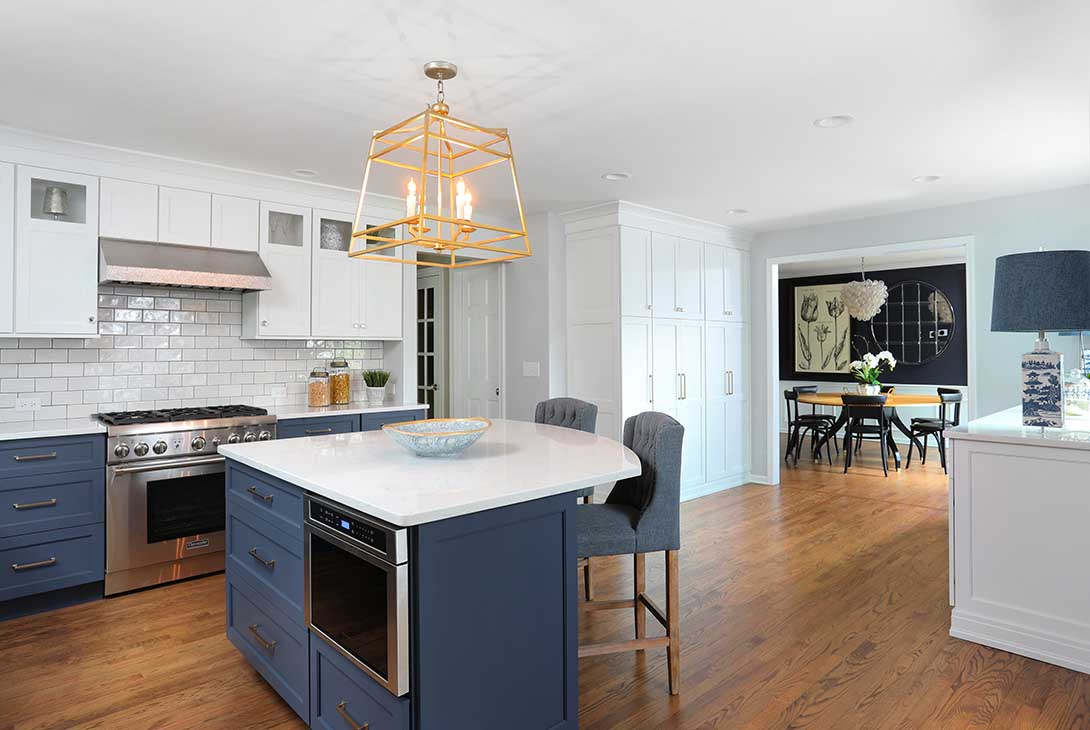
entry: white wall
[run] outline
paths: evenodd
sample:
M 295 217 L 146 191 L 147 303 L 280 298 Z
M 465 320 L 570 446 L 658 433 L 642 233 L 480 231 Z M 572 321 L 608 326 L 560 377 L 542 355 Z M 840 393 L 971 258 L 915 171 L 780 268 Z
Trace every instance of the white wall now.
M 776 377 L 766 360 L 769 328 L 770 316 L 767 305 L 767 260 L 771 258 L 959 236 L 974 236 L 975 242 L 967 270 L 970 298 L 968 305 L 974 313 L 975 351 L 970 354 L 971 377 L 977 390 L 974 413 L 983 415 L 1019 404 L 1020 355 L 1032 347 L 1034 335 L 989 332 L 995 258 L 1004 254 L 1036 250 L 1039 245 L 1052 249 L 1090 249 L 1090 185 L 1051 191 L 756 235 L 753 245 L 751 303 L 753 318 L 751 363 L 752 369 L 753 470 L 756 475 L 768 469 L 777 447 L 770 456 L 766 439 L 771 414 L 780 404 L 769 402 L 769 377 Z M 1077 338 L 1052 338 L 1053 348 L 1063 350 L 1068 359 L 1076 356 Z

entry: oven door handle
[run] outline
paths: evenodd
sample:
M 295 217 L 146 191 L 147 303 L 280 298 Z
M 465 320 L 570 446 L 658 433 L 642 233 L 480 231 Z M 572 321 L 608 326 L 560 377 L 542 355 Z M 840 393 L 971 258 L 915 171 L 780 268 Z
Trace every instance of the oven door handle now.
M 219 456 L 199 459 L 182 461 L 181 460 L 163 461 L 159 461 L 152 463 L 139 464 L 131 466 L 119 466 L 113 467 L 114 473 L 118 475 L 145 472 L 165 469 L 181 469 L 198 466 L 221 464 L 225 461 L 225 457 Z

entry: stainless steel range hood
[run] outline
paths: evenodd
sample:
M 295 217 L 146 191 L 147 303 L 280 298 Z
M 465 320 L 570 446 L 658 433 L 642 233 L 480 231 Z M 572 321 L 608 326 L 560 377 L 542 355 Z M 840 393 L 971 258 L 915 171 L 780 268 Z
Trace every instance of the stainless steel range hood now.
M 208 247 L 100 238 L 99 277 L 101 283 L 128 283 L 235 290 L 264 290 L 272 288 L 272 276 L 257 253 L 227 250 Z

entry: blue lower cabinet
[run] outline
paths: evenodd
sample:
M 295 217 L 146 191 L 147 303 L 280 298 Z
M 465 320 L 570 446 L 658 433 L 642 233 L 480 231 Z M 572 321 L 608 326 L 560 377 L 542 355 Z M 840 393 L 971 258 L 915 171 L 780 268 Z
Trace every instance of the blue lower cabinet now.
M 411 723 L 411 708 L 409 698 L 397 698 L 372 680 L 318 636 L 310 637 L 310 725 L 313 730 L 356 730 L 366 727 L 370 730 L 409 730 Z M 448 725 L 451 730 L 457 726 Z
M 405 410 L 388 412 L 364 414 L 361 417 L 361 425 L 360 430 L 364 431 L 379 430 L 386 424 L 425 419 L 427 413 L 426 409 L 422 408 L 418 410 Z
M 229 580 L 227 584 L 227 632 L 229 640 L 240 650 L 250 663 L 306 723 L 310 717 L 308 678 L 308 646 L 310 639 L 306 629 L 280 614 L 265 601 L 248 590 L 246 584 L 240 581 Z
M 30 475 L 49 474 L 105 467 L 105 434 L 90 434 L 80 436 L 0 441 L 0 479 Z
M 94 523 L 104 522 L 105 500 L 105 471 L 101 468 L 55 474 L 38 474 L 0 479 L 0 538 Z
M 304 587 L 303 542 L 297 537 L 286 534 L 247 509 L 237 495 L 231 494 L 229 500 L 226 533 L 226 570 L 230 578 L 242 577 L 264 599 L 272 602 L 301 626 L 304 619 L 303 597 Z
M 360 418 L 358 414 L 281 420 L 277 422 L 277 439 L 283 439 L 356 432 L 360 430 Z
M 104 580 L 104 525 L 99 523 L 90 525 L 34 533 L 0 539 L 0 602 Z
M 226 487 L 228 499 L 236 497 L 263 519 L 301 542 L 303 533 L 303 492 L 299 488 L 228 459 L 226 465 Z

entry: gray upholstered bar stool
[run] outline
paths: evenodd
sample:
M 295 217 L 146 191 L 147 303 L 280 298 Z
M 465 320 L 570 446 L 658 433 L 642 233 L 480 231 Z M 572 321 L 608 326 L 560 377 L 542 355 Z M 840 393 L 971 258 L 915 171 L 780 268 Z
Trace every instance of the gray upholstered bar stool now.
M 684 428 L 670 416 L 656 412 L 644 412 L 626 419 L 622 441 L 639 457 L 642 467 L 641 475 L 620 481 L 613 488 L 605 503 L 577 506 L 577 553 L 580 558 L 632 554 L 634 558 L 634 586 L 631 600 L 588 601 L 579 605 L 588 610 L 630 608 L 634 609 L 635 639 L 622 642 L 580 645 L 579 657 L 626 651 L 666 647 L 670 693 L 678 695 L 680 671 L 678 557 L 680 545 L 680 476 Z M 645 554 L 665 550 L 666 562 L 666 612 L 662 611 L 646 593 Z M 645 611 L 649 611 L 668 633 L 665 637 L 646 638 Z
M 598 409 L 596 405 L 578 399 L 566 397 L 559 397 L 540 402 L 535 407 L 534 423 L 553 425 L 593 433 L 595 432 Z M 593 598 L 591 567 L 589 561 L 583 566 L 585 595 L 588 601 Z M 585 504 L 593 503 L 595 487 L 589 487 L 577 492 L 578 498 L 582 498 Z

